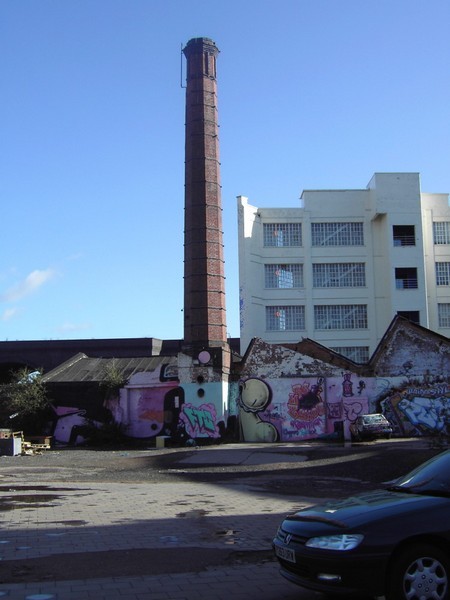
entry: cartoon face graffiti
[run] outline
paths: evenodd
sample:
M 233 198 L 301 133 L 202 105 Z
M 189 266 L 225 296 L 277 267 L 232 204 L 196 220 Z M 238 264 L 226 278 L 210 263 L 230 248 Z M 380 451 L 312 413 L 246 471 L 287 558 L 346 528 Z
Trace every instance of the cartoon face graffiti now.
M 240 388 L 241 392 L 239 402 L 241 408 L 240 417 L 242 432 L 245 441 L 268 442 L 273 442 L 278 440 L 279 435 L 275 426 L 268 422 L 263 421 L 258 413 L 263 412 L 269 405 L 272 399 L 272 391 L 268 384 L 262 380 L 255 378 L 251 378 L 241 383 Z
M 265 410 L 270 403 L 272 398 L 272 393 L 270 387 L 262 380 L 256 378 L 252 378 L 241 383 L 241 407 L 247 412 L 252 412 L 256 413 Z

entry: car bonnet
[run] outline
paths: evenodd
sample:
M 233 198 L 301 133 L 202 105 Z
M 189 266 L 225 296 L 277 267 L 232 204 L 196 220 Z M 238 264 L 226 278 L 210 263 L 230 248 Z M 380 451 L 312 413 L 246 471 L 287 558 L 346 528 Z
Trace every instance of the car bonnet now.
M 383 490 L 376 491 L 353 496 L 344 499 L 330 501 L 298 512 L 287 517 L 285 521 L 289 521 L 289 528 L 308 530 L 314 529 L 335 530 L 342 530 L 392 518 L 398 518 L 412 512 L 426 510 L 444 503 L 450 505 L 450 500 L 443 498 L 408 494 Z

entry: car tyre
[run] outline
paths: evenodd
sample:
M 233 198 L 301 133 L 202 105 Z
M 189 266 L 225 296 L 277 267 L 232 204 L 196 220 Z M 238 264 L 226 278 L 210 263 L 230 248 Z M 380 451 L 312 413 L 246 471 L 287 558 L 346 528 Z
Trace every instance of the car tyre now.
M 391 568 L 386 599 L 391 600 L 449 600 L 450 570 L 450 557 L 439 548 L 431 544 L 421 543 L 414 544 L 403 551 L 395 558 Z

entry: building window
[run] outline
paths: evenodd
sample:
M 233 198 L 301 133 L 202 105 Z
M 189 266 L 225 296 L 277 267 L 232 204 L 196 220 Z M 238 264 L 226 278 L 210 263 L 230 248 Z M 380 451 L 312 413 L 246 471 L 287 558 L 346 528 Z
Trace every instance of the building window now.
M 297 247 L 302 245 L 302 236 L 301 223 L 263 223 L 264 247 Z
M 450 286 L 450 262 L 436 262 L 435 267 L 436 265 L 436 286 Z
M 450 220 L 445 222 L 433 222 L 433 227 L 434 245 L 445 245 L 450 244 Z
M 438 306 L 438 319 L 439 327 L 450 327 L 450 303 L 439 303 Z
M 417 269 L 415 268 L 395 268 L 395 275 L 396 289 L 418 289 Z
M 400 316 L 405 318 L 414 323 L 418 325 L 420 325 L 420 315 L 419 311 L 399 311 L 396 313 Z
M 315 328 L 320 330 L 359 329 L 367 329 L 367 305 L 320 305 L 314 307 L 314 316 Z
M 312 246 L 364 246 L 363 222 L 350 222 L 348 223 L 311 223 Z
M 337 353 L 338 353 L 354 362 L 363 364 L 368 362 L 369 358 L 369 347 L 365 346 L 344 346 L 342 347 L 331 347 L 330 349 Z
M 415 229 L 414 225 L 393 225 L 393 238 L 394 246 L 415 246 Z
M 265 264 L 265 288 L 273 288 L 286 289 L 303 287 L 303 264 Z
M 266 329 L 269 331 L 296 331 L 305 329 L 305 306 L 270 306 L 266 308 Z
M 365 267 L 364 263 L 326 263 L 322 264 L 318 263 L 313 265 L 313 287 L 322 288 L 329 288 L 334 287 L 338 288 L 347 287 L 365 287 L 366 283 L 365 276 Z

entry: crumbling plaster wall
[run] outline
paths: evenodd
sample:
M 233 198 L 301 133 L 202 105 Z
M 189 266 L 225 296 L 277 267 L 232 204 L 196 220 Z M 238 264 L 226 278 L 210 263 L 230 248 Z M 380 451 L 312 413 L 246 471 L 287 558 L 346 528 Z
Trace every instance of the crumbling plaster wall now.
M 402 375 L 420 377 L 427 375 L 444 379 L 450 376 L 450 343 L 438 337 L 424 335 L 422 330 L 415 330 L 402 327 L 394 331 L 388 345 L 385 346 L 376 366 L 376 375 L 393 377 Z
M 254 338 L 250 352 L 245 358 L 244 364 L 241 370 L 241 378 L 253 376 L 276 379 L 277 378 L 301 376 L 316 376 L 319 374 L 323 377 L 330 377 L 339 375 L 342 369 L 325 362 L 297 352 L 280 345 L 266 343 L 261 338 Z

